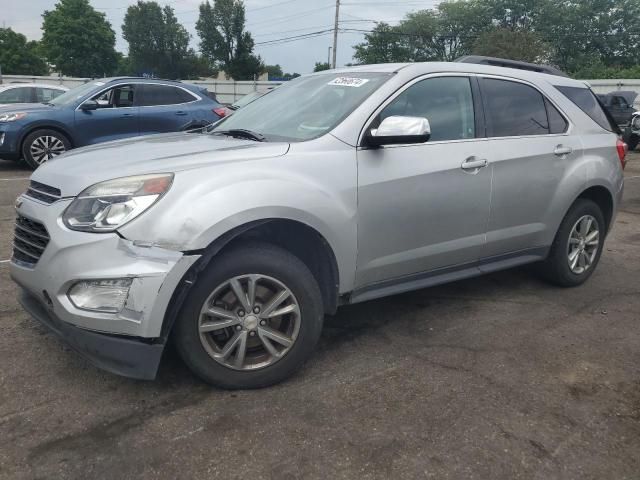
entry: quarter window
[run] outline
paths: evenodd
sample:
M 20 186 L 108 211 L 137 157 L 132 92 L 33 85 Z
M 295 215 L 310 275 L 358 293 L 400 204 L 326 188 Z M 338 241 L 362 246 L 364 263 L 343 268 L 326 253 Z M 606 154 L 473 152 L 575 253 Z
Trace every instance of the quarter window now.
M 475 122 L 472 91 L 469 77 L 437 77 L 423 80 L 409 87 L 388 105 L 380 114 L 379 121 L 390 116 L 407 116 L 424 117 L 429 121 L 431 128 L 431 134 L 430 141 L 440 141 L 466 139 L 475 137 Z
M 176 87 L 164 85 L 152 85 L 148 84 L 143 86 L 143 93 L 140 105 L 143 106 L 156 106 L 182 104 L 196 100 L 195 97 L 184 90 Z
M 540 92 L 530 86 L 510 81 L 490 79 L 482 79 L 483 95 L 485 99 L 488 133 L 488 137 L 500 137 L 549 134 L 550 130 L 544 98 Z
M 38 103 L 47 103 L 64 93 L 63 91 L 55 89 L 43 88 L 38 87 L 36 90 L 36 95 Z

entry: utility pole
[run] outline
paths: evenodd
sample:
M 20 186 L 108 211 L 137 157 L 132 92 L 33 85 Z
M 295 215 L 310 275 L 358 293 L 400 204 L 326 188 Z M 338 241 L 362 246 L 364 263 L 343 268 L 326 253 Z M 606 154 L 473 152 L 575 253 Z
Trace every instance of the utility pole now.
M 336 68 L 337 44 L 338 30 L 339 18 L 339 14 L 340 0 L 336 0 L 335 19 L 334 23 L 333 46 L 333 52 L 331 68 Z
M 330 46 L 329 45 L 328 50 L 327 64 L 330 68 L 331 64 L 331 55 L 332 47 Z

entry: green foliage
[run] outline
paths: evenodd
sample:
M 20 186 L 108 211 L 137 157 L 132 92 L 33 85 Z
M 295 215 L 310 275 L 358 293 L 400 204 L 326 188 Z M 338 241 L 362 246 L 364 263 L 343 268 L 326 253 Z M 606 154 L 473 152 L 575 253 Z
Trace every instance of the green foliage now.
M 213 6 L 206 0 L 200 7 L 199 19 L 196 24 L 196 29 L 201 39 L 200 48 L 203 54 L 217 67 L 236 80 L 250 80 L 265 70 L 260 57 L 253 54 L 254 41 L 250 33 L 245 30 L 245 8 L 242 0 L 214 0 Z
M 133 74 L 152 73 L 157 76 L 176 79 L 187 78 L 193 76 L 208 75 L 214 70 L 189 47 L 190 36 L 184 27 L 178 22 L 172 7 L 168 6 L 162 7 L 155 1 L 143 1 L 139 0 L 136 5 L 130 6 L 127 10 L 122 27 L 123 36 L 129 44 L 129 68 Z
M 43 35 L 41 43 L 43 52 L 50 63 L 55 65 L 55 69 L 66 75 L 76 76 L 95 77 L 112 74 L 117 67 L 117 57 L 115 49 L 115 34 L 104 14 L 93 9 L 88 0 L 60 0 L 55 6 L 54 10 L 43 12 Z
M 479 55 L 518 60 L 528 62 L 544 62 L 549 58 L 550 47 L 542 41 L 537 33 L 526 30 L 511 30 L 507 28 L 497 28 L 480 34 L 475 41 L 472 51 L 473 55 Z
M 285 80 L 291 80 L 301 76 L 299 73 L 295 73 L 295 72 L 293 73 L 284 73 L 283 77 L 281 77 Z
M 569 73 L 582 76 L 587 72 L 599 72 L 603 75 L 629 75 L 640 62 L 640 0 L 452 0 L 442 2 L 434 9 L 409 13 L 396 27 L 379 22 L 372 32 L 366 34 L 364 42 L 355 46 L 354 57 L 359 63 L 422 61 L 449 61 L 470 53 L 532 61 L 544 61 L 558 66 Z
M 328 70 L 331 68 L 329 63 L 327 62 L 316 62 L 313 70 L 314 72 L 318 72 Z
M 277 65 L 265 65 L 264 70 L 268 75 L 268 79 L 275 78 L 282 78 L 284 74 L 280 65 L 276 64 Z
M 38 42 L 32 41 L 28 42 L 25 36 L 15 32 L 10 28 L 0 28 L 0 66 L 4 74 L 27 75 L 46 75 L 48 72 L 48 67 L 40 55 Z

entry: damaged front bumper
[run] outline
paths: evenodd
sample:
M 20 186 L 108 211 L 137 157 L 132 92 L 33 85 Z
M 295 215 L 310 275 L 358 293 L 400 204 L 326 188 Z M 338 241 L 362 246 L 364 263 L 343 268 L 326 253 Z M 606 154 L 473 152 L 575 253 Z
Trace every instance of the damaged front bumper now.
M 157 247 L 143 247 L 114 233 L 97 234 L 72 231 L 66 228 L 60 219 L 62 213 L 71 200 L 60 200 L 50 205 L 46 205 L 23 195 L 18 203 L 18 215 L 43 224 L 49 235 L 49 241 L 39 260 L 34 265 L 12 260 L 10 268 L 11 278 L 24 289 L 21 301 L 26 310 L 99 366 L 111 371 L 136 378 L 153 378 L 166 340 L 162 338 L 163 322 L 173 294 L 188 270 L 198 259 L 199 255 L 185 255 L 181 252 Z M 68 296 L 70 288 L 79 281 L 130 279 L 131 285 L 122 310 L 116 314 L 76 308 Z M 118 367 L 119 355 L 124 363 Z M 148 366 L 147 359 L 156 366 Z M 141 368 L 137 372 L 134 363 Z M 137 348 L 140 355 L 133 353 Z

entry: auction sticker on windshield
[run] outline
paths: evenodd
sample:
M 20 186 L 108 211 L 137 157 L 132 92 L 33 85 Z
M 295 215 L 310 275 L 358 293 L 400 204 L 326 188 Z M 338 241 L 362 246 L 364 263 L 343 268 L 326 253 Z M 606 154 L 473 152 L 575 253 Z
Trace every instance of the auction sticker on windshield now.
M 344 86 L 353 87 L 359 87 L 370 81 L 368 79 L 349 77 L 338 77 L 329 82 L 328 85 Z

